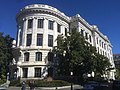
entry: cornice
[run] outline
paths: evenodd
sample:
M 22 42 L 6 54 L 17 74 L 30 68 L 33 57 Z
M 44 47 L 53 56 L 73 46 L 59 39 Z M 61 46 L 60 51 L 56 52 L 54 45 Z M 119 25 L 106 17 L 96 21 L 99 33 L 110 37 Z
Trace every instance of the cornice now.
M 34 5 L 30 5 L 25 7 L 26 8 L 21 9 L 21 10 L 16 16 L 16 20 L 20 17 L 24 15 L 30 14 L 34 13 L 32 14 L 36 13 L 40 13 L 49 14 L 57 17 L 69 23 L 70 20 L 68 16 L 67 16 L 63 13 L 58 10 L 57 9 L 47 5 L 35 4 Z M 44 6 L 44 7 L 43 8 L 43 6 Z

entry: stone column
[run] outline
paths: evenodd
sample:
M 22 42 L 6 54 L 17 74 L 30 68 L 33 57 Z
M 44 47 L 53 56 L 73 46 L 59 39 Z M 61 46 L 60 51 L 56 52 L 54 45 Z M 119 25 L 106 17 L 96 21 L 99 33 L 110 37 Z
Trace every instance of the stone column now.
M 25 47 L 26 46 L 26 42 L 27 30 L 27 24 L 28 20 L 24 19 L 22 20 L 24 21 L 23 28 L 23 34 L 22 39 L 23 43 L 22 41 L 22 46 Z
M 32 35 L 32 42 L 31 46 L 33 47 L 36 46 L 36 42 L 37 34 L 37 18 L 35 17 L 33 18 L 33 22 Z
M 57 41 L 56 40 L 58 35 L 57 30 L 57 23 L 55 21 L 54 23 L 53 26 L 54 24 L 53 33 L 54 31 L 53 36 L 53 46 L 57 46 Z
M 47 48 L 48 46 L 48 21 L 49 20 L 45 19 L 44 20 L 43 33 L 43 48 Z
M 17 48 L 19 46 L 20 40 L 20 30 L 21 32 L 20 27 L 19 25 L 17 28 L 18 32 L 17 30 Z

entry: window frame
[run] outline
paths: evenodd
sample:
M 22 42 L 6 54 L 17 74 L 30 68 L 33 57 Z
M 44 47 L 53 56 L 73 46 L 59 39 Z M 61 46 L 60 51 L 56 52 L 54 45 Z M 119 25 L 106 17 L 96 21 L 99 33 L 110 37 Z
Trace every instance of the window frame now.
M 34 77 L 39 78 L 41 77 L 41 67 L 36 67 L 38 68 L 33 68 L 35 69 L 34 76 Z
M 43 44 L 43 34 L 37 34 L 37 44 L 36 42 L 37 46 L 42 46 Z
M 36 54 L 36 58 L 35 61 L 42 61 L 42 52 L 36 52 L 35 56 Z
M 38 19 L 37 28 L 44 28 L 44 19 Z
M 53 47 L 53 35 L 48 35 L 48 45 L 49 47 Z
M 29 19 L 28 22 L 27 28 L 29 29 L 33 28 L 33 19 Z
M 49 30 L 53 30 L 54 28 L 54 21 L 49 20 L 48 23 L 48 28 Z
M 29 61 L 30 53 L 29 52 L 25 52 L 24 55 L 24 62 Z
M 32 42 L 32 34 L 27 34 L 26 45 L 26 46 L 30 46 Z

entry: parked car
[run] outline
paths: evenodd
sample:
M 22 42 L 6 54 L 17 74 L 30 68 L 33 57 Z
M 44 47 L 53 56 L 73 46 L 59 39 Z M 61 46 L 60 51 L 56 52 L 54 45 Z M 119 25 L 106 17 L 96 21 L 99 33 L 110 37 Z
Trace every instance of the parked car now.
M 120 80 L 115 80 L 114 82 L 113 80 L 112 89 L 113 90 L 120 90 Z
M 99 83 L 94 81 L 90 81 L 84 85 L 84 90 L 94 90 L 94 88 L 99 86 Z

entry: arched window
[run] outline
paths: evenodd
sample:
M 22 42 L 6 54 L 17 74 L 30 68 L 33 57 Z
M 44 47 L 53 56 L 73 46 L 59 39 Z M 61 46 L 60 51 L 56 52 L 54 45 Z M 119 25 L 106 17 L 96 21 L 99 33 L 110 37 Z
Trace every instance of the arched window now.
M 42 61 L 42 52 L 36 52 L 36 61 Z
M 55 55 L 51 52 L 49 52 L 48 55 L 48 61 L 53 61 L 53 55 Z
M 24 53 L 24 61 L 29 61 L 29 52 L 25 52 L 27 53 Z

